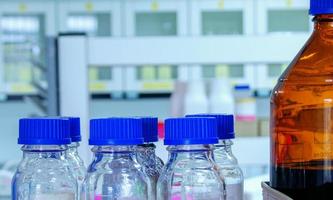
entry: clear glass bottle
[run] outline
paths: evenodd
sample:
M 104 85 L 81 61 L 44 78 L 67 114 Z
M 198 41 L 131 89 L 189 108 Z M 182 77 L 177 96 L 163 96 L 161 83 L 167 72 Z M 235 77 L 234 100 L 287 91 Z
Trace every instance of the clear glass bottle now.
M 19 136 L 18 143 L 22 145 L 23 157 L 13 178 L 12 183 L 12 200 L 40 200 L 44 199 L 53 200 L 76 200 L 77 198 L 78 189 L 77 182 L 70 169 L 69 164 L 65 156 L 68 144 L 70 144 L 69 121 L 64 119 L 56 118 L 26 118 L 19 121 Z
M 244 191 L 244 180 L 243 173 L 241 169 L 238 164 L 237 158 L 233 155 L 231 148 L 233 144 L 232 140 L 228 139 L 224 140 L 220 140 L 219 144 L 215 145 L 214 155 L 214 159 L 217 164 L 220 168 L 221 172 L 225 179 L 226 186 L 227 200 L 241 200 L 243 199 Z
M 165 122 L 165 145 L 168 145 L 169 159 L 164 167 L 157 184 L 157 200 L 180 200 L 184 199 L 197 200 L 225 200 L 225 185 L 223 176 L 219 173 L 219 168 L 212 158 L 213 144 L 218 143 L 216 124 L 216 118 L 203 118 L 181 118 L 167 119 Z
M 136 154 L 137 156 L 137 160 L 143 167 L 146 174 L 149 178 L 150 179 L 151 189 L 150 194 L 151 200 L 155 200 L 156 198 L 156 188 L 157 182 L 161 172 L 164 165 L 163 161 L 155 154 L 156 145 L 153 143 L 158 141 L 158 118 L 154 117 L 143 117 L 139 119 L 143 120 L 142 121 L 143 131 L 144 144 L 140 145 L 137 146 Z
M 333 193 L 333 127 L 332 123 L 333 117 L 333 58 L 332 54 L 333 50 L 333 0 L 311 0 L 310 10 L 310 14 L 314 16 L 314 31 L 304 46 L 281 76 L 273 91 L 271 98 L 270 137 L 271 135 L 271 160 L 270 183 L 272 187 L 288 195 L 292 198 L 305 200 L 310 199 L 322 200 L 323 199 L 332 199 Z
M 135 150 L 139 144 L 143 144 L 142 129 L 142 120 L 135 118 L 108 118 L 104 119 L 93 119 L 90 123 L 90 135 L 89 144 L 94 146 L 92 149 L 94 156 L 93 160 L 88 169 L 85 184 L 86 200 L 93 200 L 110 199 L 115 200 L 141 200 L 148 199 L 149 184 L 149 179 L 144 172 L 141 166 L 136 160 Z
M 69 117 L 70 126 L 70 130 L 71 144 L 68 145 L 68 149 L 66 152 L 66 157 L 68 161 L 73 172 L 73 174 L 78 182 L 79 194 L 78 192 L 79 197 L 77 198 L 81 199 L 82 194 L 83 184 L 86 173 L 86 169 L 84 165 L 84 163 L 78 152 L 78 148 L 80 145 L 81 138 L 80 123 L 80 118 L 76 117 Z
M 186 117 L 212 117 L 216 118 L 217 122 L 217 128 L 219 140 L 218 144 L 214 145 L 213 157 L 215 161 L 220 168 L 222 174 L 225 180 L 226 186 L 226 200 L 242 200 L 244 193 L 244 180 L 243 173 L 241 169 L 238 164 L 237 158 L 233 155 L 231 146 L 233 145 L 232 139 L 236 138 L 235 137 L 234 128 L 234 116 L 226 114 L 200 114 L 196 115 L 189 115 Z

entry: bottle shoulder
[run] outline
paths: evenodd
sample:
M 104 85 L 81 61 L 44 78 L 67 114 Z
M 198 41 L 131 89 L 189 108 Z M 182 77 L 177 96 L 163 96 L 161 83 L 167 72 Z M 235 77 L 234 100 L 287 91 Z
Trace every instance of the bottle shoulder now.
M 215 145 L 215 148 L 213 152 L 214 156 L 214 158 L 215 162 L 229 164 L 238 165 L 238 161 L 236 157 L 235 156 L 232 151 L 231 146 L 217 145 Z
M 162 182 L 164 178 L 166 180 L 167 180 L 174 176 L 193 177 L 200 174 L 200 176 L 205 177 L 209 179 L 219 180 L 220 176 L 218 175 L 219 171 L 219 169 L 218 165 L 214 162 L 210 160 L 202 160 L 187 158 L 189 159 L 180 159 L 172 161 L 169 160 L 166 164 L 162 170 L 162 172 L 160 178 Z
M 132 197 L 132 195 L 140 195 L 135 197 L 139 199 L 147 199 L 148 189 L 149 180 L 146 175 L 142 169 L 135 160 L 129 159 L 110 159 L 105 158 L 101 159 L 95 159 L 89 167 L 84 184 L 88 192 L 89 191 L 103 191 L 106 186 L 110 189 L 110 194 L 105 193 L 104 196 L 108 197 L 109 194 L 112 198 L 116 195 L 122 194 L 127 197 Z
M 115 159 L 115 160 L 93 161 L 90 165 L 87 172 L 87 177 L 93 178 L 97 178 L 104 175 L 109 176 L 114 176 L 138 178 L 144 180 L 145 180 L 146 176 L 144 172 L 143 167 L 138 163 L 132 160 L 122 159 Z
M 333 41 L 328 37 L 323 37 L 321 33 L 313 33 L 312 35 L 303 47 L 298 53 L 290 64 L 280 77 L 277 85 L 275 89 L 276 91 L 281 90 L 284 85 L 312 85 L 314 84 L 319 85 L 323 85 L 332 84 L 333 67 L 331 67 L 333 62 L 333 56 L 331 56 L 333 49 Z
M 88 174 L 123 174 L 121 175 L 127 174 L 134 175 L 136 174 L 140 176 L 144 176 L 144 172 L 142 166 L 138 163 L 134 157 L 133 158 L 127 158 L 129 157 L 123 158 L 100 158 L 96 157 L 93 161 L 89 166 L 88 170 Z
M 85 168 L 84 165 L 83 159 L 77 154 L 75 152 L 74 154 L 70 153 L 68 154 L 66 154 L 66 158 L 69 163 L 72 167 L 79 168 Z
M 333 99 L 333 67 L 332 69 L 333 57 L 331 55 L 333 51 L 333 45 L 332 41 L 328 41 L 320 38 L 319 34 L 314 34 L 309 40 L 290 64 L 280 77 L 276 85 L 273 90 L 271 97 L 271 103 L 278 106 L 282 105 L 286 108 L 292 108 L 296 106 L 311 105 L 330 104 Z
M 36 172 L 41 170 L 44 171 L 68 171 L 69 167 L 69 161 L 63 158 L 43 157 L 35 157 L 37 158 L 25 159 L 19 164 L 18 169 L 19 172 Z
M 174 194 L 175 195 L 185 187 L 190 186 L 190 191 L 185 195 L 193 195 L 193 198 L 196 197 L 199 199 L 219 199 L 226 194 L 224 192 L 225 184 L 224 179 L 219 172 L 217 167 L 214 163 L 210 162 L 191 161 L 191 159 L 186 159 L 173 163 L 168 162 L 163 169 L 161 175 L 158 180 L 157 185 L 158 196 L 172 195 L 172 197 L 169 196 L 167 199 L 171 198 L 175 198 Z M 168 190 L 168 193 L 164 193 L 165 190 Z
M 202 170 L 212 170 L 216 167 L 216 163 L 211 160 L 207 159 L 198 159 L 190 157 L 188 158 L 184 158 L 173 161 L 173 168 L 177 169 L 181 169 Z
M 140 151 L 136 153 L 136 157 L 138 162 L 142 167 L 146 174 L 150 177 L 158 177 L 161 172 L 162 169 L 164 164 L 162 160 L 157 156 L 156 157 L 155 151 Z
M 12 183 L 17 187 L 24 187 L 25 185 L 29 185 L 33 188 L 39 184 L 41 188 L 52 188 L 52 190 L 56 190 L 60 188 L 66 188 L 73 191 L 77 188 L 77 182 L 72 172 L 69 167 L 68 163 L 64 160 L 52 159 L 34 159 L 26 162 L 25 165 L 20 165 L 17 170 L 13 178 L 14 178 Z

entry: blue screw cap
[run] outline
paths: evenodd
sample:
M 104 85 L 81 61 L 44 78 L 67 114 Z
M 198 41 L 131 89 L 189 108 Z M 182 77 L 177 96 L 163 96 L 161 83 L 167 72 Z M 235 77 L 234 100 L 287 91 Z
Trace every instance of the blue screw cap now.
M 165 121 L 165 136 L 164 145 L 182 145 L 203 144 L 214 144 L 218 143 L 217 130 L 217 126 L 216 119 L 211 117 L 201 117 L 193 118 L 190 117 L 186 118 L 170 118 Z
M 92 119 L 90 122 L 90 135 L 89 144 L 92 145 L 134 145 L 143 144 L 144 140 L 142 134 L 142 120 L 138 118 L 106 118 L 102 119 Z
M 70 123 L 70 133 L 71 141 L 74 142 L 80 142 L 82 140 L 81 135 L 80 122 L 80 118 L 78 117 L 68 117 L 68 119 Z
M 145 144 L 146 143 L 157 142 L 158 140 L 158 118 L 156 117 L 141 117 L 142 123 L 143 132 L 142 132 Z
M 62 145 L 71 143 L 70 135 L 69 120 L 61 118 L 24 118 L 19 120 L 19 133 L 18 144 L 35 145 Z
M 309 14 L 313 15 L 324 14 L 333 14 L 333 0 L 310 0 L 310 7 Z
M 217 130 L 219 139 L 223 140 L 226 139 L 233 139 L 235 138 L 234 125 L 234 116 L 230 114 L 195 114 L 193 115 L 186 115 L 186 117 L 212 117 L 216 118 L 217 122 Z

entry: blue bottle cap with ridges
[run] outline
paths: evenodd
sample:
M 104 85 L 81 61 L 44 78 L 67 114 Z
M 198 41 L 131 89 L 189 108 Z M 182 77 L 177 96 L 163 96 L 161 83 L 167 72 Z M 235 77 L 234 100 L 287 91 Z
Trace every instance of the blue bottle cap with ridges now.
M 92 119 L 90 122 L 90 135 L 89 144 L 92 145 L 134 145 L 143 144 L 144 140 L 142 134 L 142 120 L 138 118 L 106 118 L 102 119 Z
M 186 115 L 186 117 L 212 117 L 216 118 L 217 122 L 217 130 L 219 139 L 223 140 L 226 139 L 233 139 L 235 138 L 234 127 L 234 116 L 230 114 L 195 114 L 193 115 Z
M 78 117 L 68 117 L 70 124 L 70 131 L 71 141 L 74 142 L 80 142 L 81 140 L 80 118 Z
M 309 12 L 311 15 L 326 14 L 333 14 L 333 0 L 310 0 L 310 8 Z
M 69 144 L 71 143 L 70 134 L 70 128 L 68 119 L 60 118 L 24 118 L 19 120 L 19 133 L 18 144 L 35 145 L 56 145 Z
M 154 142 L 158 141 L 158 118 L 156 117 L 141 117 L 142 123 L 143 132 L 142 132 L 145 144 L 146 143 Z
M 170 118 L 165 121 L 165 136 L 164 145 L 182 145 L 203 144 L 214 144 L 218 143 L 217 130 L 217 126 L 216 119 L 212 117 L 199 117 L 193 118 L 190 117 L 186 118 Z

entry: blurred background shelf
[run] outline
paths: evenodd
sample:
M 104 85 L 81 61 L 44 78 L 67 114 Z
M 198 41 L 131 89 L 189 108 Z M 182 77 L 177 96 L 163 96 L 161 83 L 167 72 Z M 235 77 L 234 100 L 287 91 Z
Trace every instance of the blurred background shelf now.
M 197 82 L 203 82 L 205 89 L 204 95 L 209 96 L 213 89 L 213 85 L 216 80 L 228 80 L 233 94 L 237 96 L 237 87 L 247 87 L 247 101 L 236 101 L 243 103 L 237 108 L 252 107 L 246 111 L 255 117 L 249 121 L 238 118 L 236 125 L 237 137 L 241 137 L 235 149 L 241 149 L 237 153 L 247 177 L 268 173 L 268 164 L 261 164 L 251 168 L 251 163 L 245 163 L 246 153 L 244 149 L 246 142 L 258 142 L 251 155 L 261 154 L 264 159 L 268 159 L 269 109 L 269 95 L 280 76 L 311 32 L 311 20 L 308 15 L 309 0 L 135 0 L 29 0 L 25 1 L 13 0 L 3 0 L 0 9 L 0 82 L 0 123 L 2 138 L 0 146 L 9 152 L 0 156 L 0 165 L 10 160 L 19 160 L 20 152 L 16 145 L 17 133 L 17 120 L 22 117 L 31 116 L 39 116 L 59 111 L 56 91 L 49 88 L 57 88 L 57 56 L 49 47 L 56 44 L 49 38 L 55 38 L 60 32 L 86 33 L 87 56 L 84 60 L 87 64 L 87 75 L 89 82 L 84 88 L 90 93 L 89 116 L 94 117 L 141 115 L 154 115 L 162 119 L 177 115 L 172 111 L 176 104 L 174 98 L 177 92 L 187 92 L 181 87 Z M 81 58 L 72 57 L 73 63 Z

